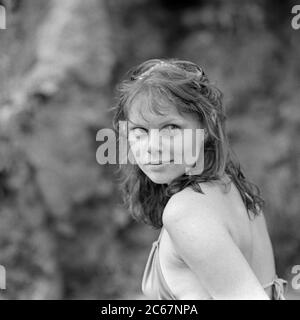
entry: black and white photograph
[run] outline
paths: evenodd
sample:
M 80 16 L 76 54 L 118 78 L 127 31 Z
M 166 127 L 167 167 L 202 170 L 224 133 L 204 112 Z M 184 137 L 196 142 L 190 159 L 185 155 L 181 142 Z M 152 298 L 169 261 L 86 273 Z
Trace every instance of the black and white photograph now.
M 102 316 L 121 318 L 121 310 L 113 306 L 114 301 L 185 300 L 223 300 L 300 300 L 300 1 L 295 0 L 84 0 L 0 0 L 0 300 L 79 300 L 110 301 L 101 311 Z M 137 309 L 128 307 L 126 317 L 137 316 Z

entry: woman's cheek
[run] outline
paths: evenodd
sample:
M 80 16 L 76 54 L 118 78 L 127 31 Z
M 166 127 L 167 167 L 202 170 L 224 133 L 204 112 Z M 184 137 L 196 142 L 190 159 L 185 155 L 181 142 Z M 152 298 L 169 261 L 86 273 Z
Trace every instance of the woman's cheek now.
M 172 158 L 175 164 L 183 164 L 184 162 L 184 147 L 183 142 L 182 135 L 177 135 L 173 137 L 173 142 L 171 145 L 172 149 L 171 151 L 173 155 Z
M 143 158 L 148 155 L 147 150 L 147 137 L 131 137 L 129 140 L 129 145 L 133 156 L 135 160 L 138 164 L 141 163 L 147 162 L 147 160 L 145 158 L 143 162 Z
M 169 136 L 164 137 L 164 135 L 161 139 L 161 159 L 163 162 L 167 162 L 173 160 L 174 160 L 174 141 L 173 137 L 167 137 Z
M 185 150 L 184 151 L 185 155 L 184 158 L 184 162 L 187 167 L 191 167 L 192 166 L 197 165 L 200 171 L 203 170 L 204 160 L 204 147 L 203 143 L 199 143 L 201 144 L 197 144 L 196 146 L 191 144 L 186 146 Z

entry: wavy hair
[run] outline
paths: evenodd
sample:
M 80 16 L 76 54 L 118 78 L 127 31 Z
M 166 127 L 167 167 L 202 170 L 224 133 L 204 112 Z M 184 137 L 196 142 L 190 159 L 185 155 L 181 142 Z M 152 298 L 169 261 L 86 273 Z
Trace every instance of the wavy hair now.
M 204 194 L 199 182 L 215 181 L 220 182 L 224 185 L 229 185 L 221 181 L 225 173 L 226 173 L 239 191 L 248 213 L 249 218 L 251 218 L 250 211 L 256 216 L 260 213 L 264 206 L 264 201 L 260 194 L 259 188 L 248 180 L 243 173 L 240 165 L 233 151 L 229 145 L 225 127 L 226 117 L 222 101 L 223 94 L 218 88 L 211 84 L 201 67 L 192 62 L 171 58 L 173 59 L 152 59 L 144 62 L 128 71 L 125 78 L 117 87 L 117 101 L 111 110 L 114 112 L 113 119 L 113 126 L 118 138 L 119 134 L 119 121 L 128 121 L 128 111 L 133 100 L 139 93 L 147 94 L 148 102 L 146 108 L 150 108 L 153 113 L 161 114 L 162 100 L 167 98 L 176 108 L 179 113 L 195 113 L 208 131 L 204 143 L 204 169 L 200 175 L 183 175 L 176 178 L 169 184 L 154 184 L 137 165 L 127 164 L 119 164 L 120 184 L 124 204 L 135 220 L 144 222 L 157 229 L 162 227 L 162 216 L 164 208 L 170 198 L 176 193 L 189 186 L 195 191 Z

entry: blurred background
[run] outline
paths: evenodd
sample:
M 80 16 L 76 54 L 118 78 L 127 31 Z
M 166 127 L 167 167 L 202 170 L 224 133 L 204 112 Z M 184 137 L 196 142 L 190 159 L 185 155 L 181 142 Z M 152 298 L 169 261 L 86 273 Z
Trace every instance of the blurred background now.
M 299 106 L 300 96 L 300 30 L 294 30 L 291 25 L 293 1 L 265 0 L 238 1 L 170 0 L 12 0 L 1 0 L 0 5 L 6 6 L 7 28 L 0 31 L 0 264 L 6 267 L 6 290 L 0 290 L 0 299 L 142 299 L 141 278 L 151 246 L 157 235 L 157 231 L 134 221 L 122 207 L 115 166 L 97 164 L 96 159 L 96 132 L 102 128 L 111 128 L 111 114 L 107 111 L 114 104 L 115 87 L 129 68 L 147 59 L 174 57 L 190 60 L 201 65 L 212 82 L 219 86 L 224 93 L 227 112 L 229 138 L 248 178 L 259 185 L 267 204 L 265 213 L 275 254 L 278 275 L 289 281 L 288 299 L 300 299 L 300 289 L 296 290 L 291 287 L 292 267 L 300 264 L 300 110 Z

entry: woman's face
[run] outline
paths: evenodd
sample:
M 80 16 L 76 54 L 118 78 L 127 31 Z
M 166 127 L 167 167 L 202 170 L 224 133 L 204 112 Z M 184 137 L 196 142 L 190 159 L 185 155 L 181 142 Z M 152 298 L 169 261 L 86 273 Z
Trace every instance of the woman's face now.
M 180 115 L 175 106 L 166 100 L 163 111 L 164 115 L 158 115 L 148 109 L 146 98 L 142 95 L 140 95 L 133 100 L 128 115 L 128 137 L 130 150 L 135 161 L 139 167 L 154 183 L 161 184 L 168 184 L 176 178 L 186 173 L 195 163 L 199 156 L 204 155 L 200 152 L 203 139 L 203 132 L 198 116 L 194 113 Z

